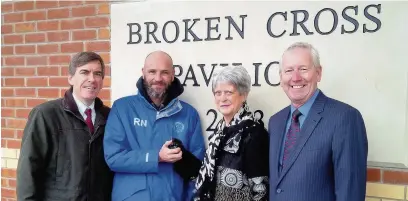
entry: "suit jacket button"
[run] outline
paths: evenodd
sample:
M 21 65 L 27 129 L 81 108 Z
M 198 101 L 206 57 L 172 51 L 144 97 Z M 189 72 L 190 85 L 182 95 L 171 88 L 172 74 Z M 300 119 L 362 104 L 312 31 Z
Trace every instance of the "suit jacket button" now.
M 277 189 L 276 191 L 278 194 L 282 192 L 282 189 Z

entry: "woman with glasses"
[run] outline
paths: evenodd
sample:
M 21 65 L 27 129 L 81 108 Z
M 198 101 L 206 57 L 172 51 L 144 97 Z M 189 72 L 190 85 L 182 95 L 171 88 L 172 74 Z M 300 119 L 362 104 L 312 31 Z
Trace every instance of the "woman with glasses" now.
M 246 100 L 250 91 L 251 83 L 251 78 L 244 67 L 225 67 L 212 79 L 212 89 L 214 96 L 216 107 L 223 117 L 217 124 L 216 129 L 208 138 L 208 146 L 203 163 L 196 181 L 195 195 L 194 200 L 199 201 L 215 200 L 216 201 L 231 201 L 268 200 L 269 192 L 268 182 L 269 160 L 269 143 L 268 134 L 261 119 L 256 118 L 254 114 L 249 108 Z

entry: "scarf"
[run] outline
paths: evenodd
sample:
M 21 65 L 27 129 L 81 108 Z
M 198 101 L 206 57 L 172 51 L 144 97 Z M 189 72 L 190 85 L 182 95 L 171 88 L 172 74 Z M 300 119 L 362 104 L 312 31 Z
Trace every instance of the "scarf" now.
M 216 155 L 218 151 L 221 142 L 225 136 L 224 128 L 226 127 L 226 123 L 224 119 L 221 119 L 217 124 L 216 129 L 213 134 L 210 135 L 208 139 L 209 144 L 204 157 L 203 163 L 200 169 L 199 174 L 196 181 L 195 188 L 195 196 L 194 201 L 198 201 L 202 200 L 202 195 L 206 198 L 212 197 L 206 192 L 209 184 L 213 181 L 215 172 Z M 250 110 L 246 102 L 244 102 L 240 109 L 234 116 L 230 123 L 230 127 L 233 127 L 245 120 L 252 120 L 257 122 L 253 114 Z M 240 134 L 241 128 L 234 137 L 228 140 L 225 145 L 224 150 L 232 153 L 236 153 L 239 149 L 240 140 L 242 139 Z

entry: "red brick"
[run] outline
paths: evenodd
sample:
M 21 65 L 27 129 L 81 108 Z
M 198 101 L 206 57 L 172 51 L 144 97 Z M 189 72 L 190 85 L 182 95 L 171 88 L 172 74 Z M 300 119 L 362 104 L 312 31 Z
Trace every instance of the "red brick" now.
M 34 78 L 27 78 L 26 83 L 26 85 L 31 87 L 32 86 L 37 86 L 39 87 L 44 86 L 48 86 L 48 78 L 46 77 L 38 77 Z
M 5 106 L 8 107 L 25 107 L 26 104 L 26 100 L 25 99 L 17 98 L 7 98 L 9 99 L 4 99 L 5 101 Z
M 14 44 L 23 43 L 23 35 L 4 35 L 3 38 L 3 43 L 6 44 Z
M 59 1 L 59 6 L 61 7 L 70 6 L 81 5 L 84 3 L 81 1 L 74 1 L 70 0 L 68 1 Z
M 105 76 L 110 76 L 111 74 L 111 70 L 110 65 L 105 62 Z
M 49 86 L 54 87 L 64 87 L 69 85 L 68 80 L 68 78 L 66 77 L 50 77 L 49 80 Z
M 47 98 L 54 98 L 59 97 L 59 89 L 57 88 L 42 88 L 38 89 L 38 97 Z
M 36 27 L 35 28 L 36 24 L 34 23 L 17 23 L 19 24 L 15 24 L 15 32 L 18 33 L 32 32 L 35 31 Z
M 3 78 L 5 79 L 4 83 L 5 81 L 5 86 L 24 86 L 24 78 Z
M 3 17 L 4 23 L 8 23 L 23 22 L 24 20 L 24 18 L 23 13 L 19 12 L 20 13 L 8 13 L 3 15 Z
M 98 39 L 110 39 L 110 29 L 106 28 L 108 29 L 99 29 L 98 32 Z
M 6 124 L 7 128 L 18 128 L 22 129 L 24 128 L 26 123 L 26 119 L 6 119 Z
M 61 44 L 61 52 L 64 53 L 68 53 L 73 52 L 71 53 L 78 52 L 82 52 L 83 50 L 83 43 L 81 42 L 70 42 L 72 43 L 67 43 Z
M 12 108 L 1 108 L 1 116 L 4 117 L 15 117 L 15 110 Z M 4 137 L 3 134 L 2 132 L 2 137 Z
M 47 102 L 47 100 L 45 99 L 27 99 L 27 107 L 35 107 L 43 103 Z
M 380 169 L 368 168 L 367 171 L 367 181 L 370 182 L 377 182 L 381 181 L 381 171 Z
M 21 148 L 21 140 L 14 140 L 8 139 L 10 140 L 6 140 L 7 144 L 6 146 L 8 147 L 6 148 L 19 149 Z M 21 120 L 19 121 L 24 121 L 24 124 L 23 122 L 19 123 L 19 125 L 17 126 L 24 128 L 25 124 L 26 124 L 25 121 L 26 120 Z M 15 178 L 14 176 L 13 178 Z
M 104 64 L 109 64 L 110 62 L 110 54 L 108 53 L 100 53 L 100 55 L 104 62 Z
M 84 3 L 85 4 L 100 4 L 105 3 L 108 1 L 103 1 L 89 0 L 85 0 Z
M 16 133 L 16 139 L 22 139 L 24 132 L 24 130 L 22 129 L 14 129 Z
M 15 91 L 16 96 L 25 97 L 34 97 L 36 96 L 36 92 L 35 88 L 16 88 Z
M 44 11 L 34 11 L 32 12 L 26 12 L 25 15 L 25 21 L 29 21 L 44 20 L 46 19 L 46 12 Z
M 1 130 L 2 138 L 14 138 L 15 135 L 13 134 L 15 133 L 14 130 L 15 129 L 8 129 L 2 128 Z
M 22 45 L 20 46 L 15 46 L 15 50 L 16 54 L 31 54 L 35 53 L 36 49 L 37 48 L 33 45 Z
M 9 181 L 8 182 L 10 187 L 15 188 L 16 186 L 16 180 L 14 179 L 9 179 Z
M 60 97 L 63 97 L 65 95 L 66 91 L 68 91 L 69 88 L 61 88 L 60 91 Z
M 84 20 L 82 19 L 71 19 L 69 20 L 62 20 L 61 23 L 61 30 L 74 29 L 83 29 L 84 27 Z
M 3 179 L 2 177 L 1 182 L 1 186 L 5 187 L 8 186 L 8 182 L 7 179 Z M 3 131 L 3 129 L 1 130 Z M 3 133 L 4 132 L 2 132 L 2 133 Z
M 103 83 L 103 85 L 104 89 L 106 87 L 110 87 L 111 85 L 111 79 L 112 78 L 108 77 L 105 76 Z
M 5 57 L 5 65 L 15 66 L 24 65 L 24 57 L 18 56 L 14 56 L 12 57 Z
M 1 75 L 2 77 L 7 76 L 14 76 L 14 68 L 11 68 L 1 67 Z
M 14 54 L 14 50 L 13 46 L 2 46 L 1 49 L 1 54 L 4 55 L 12 55 Z
M 40 45 L 41 44 L 37 45 L 37 50 L 39 54 L 50 53 L 58 53 L 59 51 L 59 45 L 57 44 L 48 44 Z
M 5 118 L 1 118 L 1 126 L 2 128 L 6 127 L 6 119 Z M 2 142 L 2 147 L 6 147 L 4 146 L 3 145 L 3 140 Z M 3 100 L 3 99 L 2 98 L 2 100 Z M 5 144 L 6 144 L 6 143 L 5 142 Z
M 26 65 L 46 65 L 47 63 L 47 56 L 33 56 L 29 57 L 26 57 Z
M 59 75 L 59 67 L 38 67 L 37 70 L 37 75 L 40 76 L 55 76 Z
M 87 42 L 86 45 L 86 50 L 89 51 L 101 51 L 110 52 L 110 42 L 108 41 L 103 41 L 99 42 L 99 41 L 97 42 Z
M 16 170 L 14 169 L 3 168 L 2 167 L 1 172 L 2 177 L 9 178 L 16 178 Z
M 98 14 L 110 14 L 110 5 L 108 4 L 101 4 L 100 6 L 99 4 L 98 10 Z
M 31 34 L 26 34 L 25 37 L 25 43 L 34 43 L 45 42 L 45 33 L 33 33 Z
M 61 9 L 56 9 L 48 10 L 48 19 L 53 19 L 68 18 L 70 14 L 70 12 L 68 8 L 63 8 Z
M 98 95 L 99 98 L 106 100 L 111 99 L 110 94 L 110 89 L 102 89 Z
M 48 41 L 51 42 L 68 41 L 69 39 L 69 32 L 67 31 L 62 31 L 60 32 L 48 32 L 47 35 Z
M 110 22 L 110 21 L 109 17 L 90 17 L 85 19 L 85 26 L 88 27 L 108 27 Z
M 72 17 L 76 17 L 91 16 L 95 16 L 96 14 L 96 7 L 94 6 L 83 6 L 85 7 L 80 7 L 72 8 Z
M 50 56 L 49 59 L 49 64 L 53 65 L 58 64 L 69 64 L 69 63 L 71 59 L 72 58 L 68 55 L 57 55 L 55 56 Z
M 78 31 L 73 31 L 73 40 L 91 40 L 96 39 L 96 31 L 94 30 L 80 30 Z
M 13 31 L 13 25 L 11 24 L 7 24 L 9 25 L 1 25 L 1 34 L 5 34 L 12 33 Z
M 16 109 L 16 117 L 19 118 L 23 118 L 27 119 L 31 110 L 32 109 Z
M 2 2 L 1 5 L 1 13 L 7 13 L 13 11 L 13 2 Z
M 21 11 L 30 10 L 34 9 L 34 2 L 32 1 L 23 1 L 19 2 L 15 2 L 14 5 L 14 10 L 17 11 Z
M 18 33 L 32 32 L 36 30 L 36 24 L 34 23 L 17 23 L 19 24 L 15 24 L 15 32 Z
M 2 197 L 7 198 L 15 198 L 16 196 L 16 191 L 12 189 L 1 188 L 1 191 Z
M 1 88 L 1 96 L 4 97 L 10 97 L 14 96 L 14 89 L 12 88 L 3 88 L 5 87 Z
M 35 70 L 37 69 L 33 68 L 23 67 L 21 68 L 16 68 L 15 71 L 15 75 L 18 76 L 35 76 Z
M 37 27 L 38 31 L 46 31 L 59 30 L 59 21 L 40 21 L 42 22 L 37 22 Z
M 59 75 L 64 76 L 68 76 L 69 74 L 69 68 L 67 67 L 61 67 L 61 74 Z
M 408 171 L 406 170 L 404 171 L 400 170 L 402 171 L 387 170 L 383 170 L 383 182 L 389 184 L 400 184 L 407 185 L 408 183 Z
M 36 9 L 51 8 L 58 7 L 58 1 L 38 1 L 34 2 L 36 3 Z

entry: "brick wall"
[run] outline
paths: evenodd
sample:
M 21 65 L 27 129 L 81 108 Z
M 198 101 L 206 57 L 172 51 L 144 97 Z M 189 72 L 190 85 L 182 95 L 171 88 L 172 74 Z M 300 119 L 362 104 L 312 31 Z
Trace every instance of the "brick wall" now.
M 110 5 L 104 2 L 86 1 L 40 1 L 36 2 L 24 1 L 16 2 L 2 2 L 1 6 L 2 16 L 1 32 L 2 36 L 1 60 L 1 145 L 2 149 L 1 196 L 2 201 L 15 201 L 16 169 L 23 128 L 24 128 L 29 111 L 35 106 L 48 100 L 61 97 L 67 88 L 68 62 L 73 54 L 80 51 L 88 50 L 100 53 L 107 65 L 107 76 L 104 81 L 105 86 L 100 95 L 104 102 L 110 105 L 110 33 Z M 367 196 L 369 201 L 408 200 L 407 190 L 408 180 L 408 172 L 404 170 L 393 170 L 384 168 L 378 169 L 370 168 L 368 172 Z
M 57 98 L 62 96 L 69 85 L 67 79 L 69 61 L 73 54 L 82 51 L 94 51 L 100 53 L 108 67 L 106 71 L 107 75 L 100 96 L 106 104 L 110 106 L 110 5 L 104 2 L 88 1 L 20 1 L 16 2 L 2 2 L 1 7 L 2 16 L 1 33 L 1 87 L 1 140 L 2 154 L 1 189 L 2 201 L 10 201 L 15 200 L 16 172 L 17 161 L 23 130 L 28 114 L 33 107 L 48 100 Z

